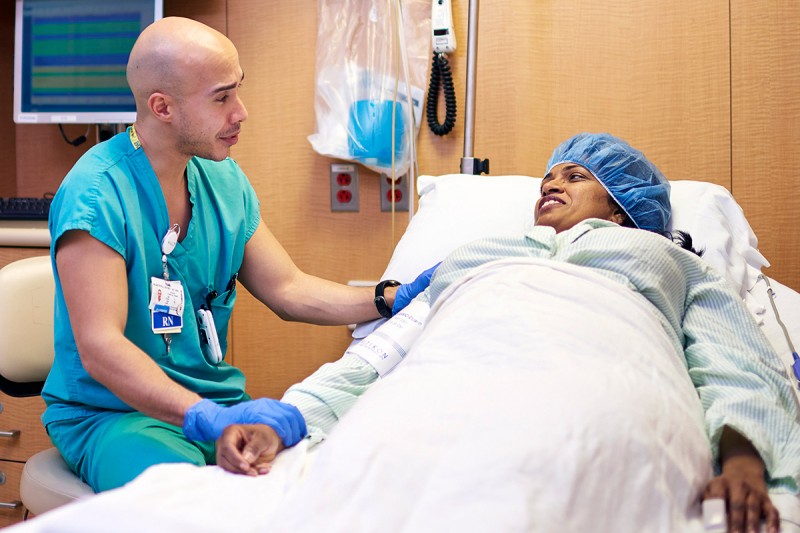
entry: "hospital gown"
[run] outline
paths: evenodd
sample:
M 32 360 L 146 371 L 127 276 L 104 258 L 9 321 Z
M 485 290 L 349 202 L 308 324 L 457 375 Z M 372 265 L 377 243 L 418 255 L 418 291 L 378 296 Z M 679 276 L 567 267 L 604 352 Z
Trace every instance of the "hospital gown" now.
M 687 370 L 700 398 L 705 414 L 706 431 L 712 444 L 713 457 L 717 459 L 719 438 L 725 425 L 748 437 L 766 464 L 771 490 L 797 492 L 800 475 L 800 429 L 797 404 L 783 365 L 739 298 L 725 280 L 699 258 L 663 237 L 646 231 L 620 227 L 610 222 L 591 219 L 557 235 L 552 228 L 533 226 L 522 236 L 488 238 L 465 245 L 451 253 L 440 266 L 424 296 L 433 305 L 447 287 L 478 266 L 505 257 L 544 258 L 586 267 L 618 282 L 621 290 L 635 291 L 652 304 L 652 310 L 676 348 L 684 353 Z M 282 399 L 299 407 L 306 418 L 313 439 L 321 439 L 378 377 L 375 370 L 356 356 L 347 353 L 341 360 L 324 366 L 303 382 L 290 388 Z

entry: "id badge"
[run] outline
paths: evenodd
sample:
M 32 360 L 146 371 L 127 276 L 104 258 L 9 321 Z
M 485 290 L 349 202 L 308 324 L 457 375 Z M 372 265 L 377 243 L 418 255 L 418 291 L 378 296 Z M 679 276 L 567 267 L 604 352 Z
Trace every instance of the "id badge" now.
M 181 281 L 171 281 L 151 276 L 151 295 L 149 307 L 151 311 L 151 324 L 153 332 L 158 334 L 179 333 L 183 326 L 184 293 Z

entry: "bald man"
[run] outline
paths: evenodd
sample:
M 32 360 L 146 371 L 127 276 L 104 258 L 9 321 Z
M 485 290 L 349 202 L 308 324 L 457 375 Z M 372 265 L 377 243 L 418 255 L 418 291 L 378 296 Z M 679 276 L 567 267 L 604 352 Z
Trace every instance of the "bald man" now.
M 303 418 L 295 407 L 265 398 L 251 400 L 245 392 L 244 375 L 224 361 L 227 333 L 238 282 L 283 319 L 323 324 L 345 324 L 379 318 L 372 289 L 346 287 L 300 271 L 260 218 L 259 201 L 245 175 L 229 156 L 248 114 L 238 94 L 244 75 L 236 49 L 228 38 L 203 24 L 184 18 L 163 18 L 142 31 L 131 52 L 126 76 L 136 100 L 137 120 L 128 130 L 90 149 L 69 172 L 52 203 L 50 219 L 51 253 L 56 283 L 55 361 L 42 393 L 48 407 L 42 417 L 50 437 L 70 467 L 97 492 L 127 483 L 150 465 L 165 462 L 214 463 L 214 440 L 230 423 L 263 423 L 273 429 L 279 449 L 297 443 L 306 433 Z M 396 299 L 410 298 L 420 286 L 402 285 Z M 397 288 L 387 287 L 382 305 L 393 306 Z

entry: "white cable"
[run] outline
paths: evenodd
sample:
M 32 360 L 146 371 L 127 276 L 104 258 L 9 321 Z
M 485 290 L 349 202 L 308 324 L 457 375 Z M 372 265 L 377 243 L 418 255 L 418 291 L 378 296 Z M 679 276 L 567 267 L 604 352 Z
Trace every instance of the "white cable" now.
M 790 350 L 792 353 L 796 353 L 796 350 L 786 327 L 781 318 L 774 300 L 776 296 L 767 277 L 763 274 L 758 277 L 763 279 L 767 286 L 767 292 L 769 297 L 769 301 L 771 305 L 777 321 L 783 333 Z
M 774 301 L 776 296 L 772 288 L 768 276 L 761 274 L 757 277 L 767 284 L 767 295 L 777 321 L 783 332 L 786 341 L 794 358 L 796 352 L 790 336 L 781 318 L 777 307 Z M 798 394 L 796 386 L 800 380 L 800 376 L 797 376 L 794 372 L 794 365 L 788 365 L 782 356 L 780 359 L 783 363 L 793 394 L 792 394 L 798 408 L 798 413 L 800 413 L 800 394 Z
M 401 0 L 395 0 L 396 5 L 397 29 L 399 37 L 401 56 L 401 63 L 403 67 L 403 73 L 405 80 L 407 99 L 407 107 L 409 118 L 408 123 L 410 124 L 409 147 L 410 163 L 407 178 L 409 223 L 413 217 L 415 210 L 415 199 L 416 177 L 418 174 L 418 166 L 416 146 L 416 138 L 417 128 L 413 106 L 413 94 L 411 88 L 408 57 L 408 49 L 406 43 L 406 37 L 404 29 L 404 24 L 405 18 L 403 12 Z

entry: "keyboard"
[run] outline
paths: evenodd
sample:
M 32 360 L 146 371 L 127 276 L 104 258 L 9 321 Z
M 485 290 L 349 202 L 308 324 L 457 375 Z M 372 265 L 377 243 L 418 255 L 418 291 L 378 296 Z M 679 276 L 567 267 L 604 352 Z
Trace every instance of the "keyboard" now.
M 18 197 L 8 197 L 6 198 L 0 198 L 0 220 L 47 220 L 51 204 L 52 198 L 36 197 L 38 198 Z

